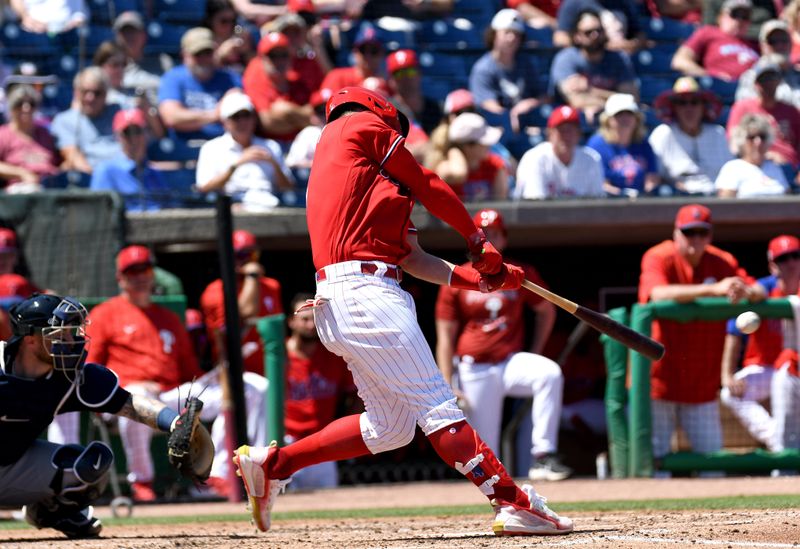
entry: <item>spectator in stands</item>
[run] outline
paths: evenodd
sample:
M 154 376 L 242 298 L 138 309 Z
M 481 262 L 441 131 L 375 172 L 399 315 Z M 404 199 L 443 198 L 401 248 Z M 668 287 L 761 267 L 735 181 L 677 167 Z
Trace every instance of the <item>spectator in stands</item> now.
M 313 309 L 308 306 L 308 301 L 313 302 L 315 295 L 301 293 L 292 298 L 290 310 L 296 312 L 288 317 L 289 336 L 286 341 L 286 355 L 285 444 L 290 444 L 319 430 L 338 417 L 342 417 L 345 408 L 349 414 L 354 412 L 355 384 L 344 360 L 326 349 L 320 342 L 315 324 Z M 338 474 L 336 462 L 323 462 L 300 470 L 292 475 L 291 490 L 297 490 L 338 487 Z
M 634 198 L 642 194 L 653 192 L 660 183 L 655 156 L 647 140 L 647 132 L 642 114 L 634 97 L 629 94 L 614 94 L 608 98 L 603 112 L 600 116 L 600 129 L 587 141 L 587 146 L 598 152 L 602 160 L 604 179 L 603 188 L 608 196 L 621 196 Z
M 100 67 L 104 72 L 109 83 L 109 87 L 106 98 L 107 104 L 117 104 L 123 110 L 140 109 L 146 119 L 148 128 L 152 137 L 161 138 L 164 134 L 164 129 L 157 111 L 150 102 L 148 95 L 142 88 L 132 89 L 124 87 L 123 80 L 127 59 L 124 49 L 116 43 L 111 41 L 105 41 L 98 46 L 93 58 L 93 65 Z
M 790 33 L 792 45 L 790 57 L 790 60 L 793 65 L 800 62 L 800 0 L 793 0 L 786 5 L 780 17 L 787 22 Z
M 302 129 L 295 138 L 285 158 L 285 163 L 289 168 L 306 170 L 306 174 L 311 167 L 318 140 L 325 122 L 325 113 L 326 97 L 318 90 L 311 94 L 309 103 L 313 110 L 310 121 L 310 125 Z
M 152 57 L 145 56 L 145 48 L 148 37 L 143 18 L 137 11 L 124 11 L 117 16 L 113 24 L 115 40 L 123 49 L 127 57 L 123 75 L 122 87 L 127 89 L 140 90 L 147 94 L 151 103 L 156 103 L 161 76 L 164 72 L 172 67 L 174 61 L 166 54 L 162 54 Z
M 518 132 L 521 128 L 520 117 L 541 104 L 543 92 L 539 89 L 538 78 L 539 72 L 531 56 L 519 50 L 525 35 L 525 24 L 518 11 L 506 8 L 496 13 L 486 34 L 486 42 L 489 49 L 473 66 L 470 72 L 469 86 L 477 104 L 482 108 L 493 113 L 508 113 L 513 131 Z
M 298 132 L 309 124 L 312 109 L 308 103 L 311 93 L 297 73 L 292 70 L 292 60 L 289 39 L 283 33 L 273 32 L 263 36 L 258 46 L 258 56 L 252 60 L 245 71 L 243 78 L 244 90 L 252 99 L 262 126 L 267 136 L 278 141 L 287 148 Z
M 241 348 L 245 371 L 259 373 L 264 373 L 264 353 L 263 344 L 251 320 L 264 316 L 283 312 L 280 283 L 275 279 L 264 276 L 264 268 L 259 261 L 260 256 L 255 235 L 247 230 L 236 230 L 233 234 L 233 242 L 239 314 L 241 323 Z M 209 284 L 203 292 L 200 299 L 201 309 L 205 318 L 215 357 L 224 356 L 224 332 L 226 325 L 222 279 L 217 279 Z
M 351 4 L 362 6 L 358 12 L 358 17 L 368 20 L 376 20 L 387 17 L 414 22 L 429 19 L 435 19 L 447 16 L 452 11 L 455 0 L 408 0 L 397 2 L 388 2 L 384 0 L 359 0 Z
M 241 25 L 237 24 L 237 14 L 229 0 L 207 0 L 205 8 L 205 16 L 202 25 L 212 31 L 216 45 L 214 52 L 214 58 L 218 66 L 229 69 L 241 75 L 249 62 L 255 55 L 253 40 L 249 32 Z
M 487 200 L 504 200 L 508 198 L 508 174 L 505 162 L 500 156 L 489 149 L 498 142 L 502 134 L 502 129 L 488 126 L 486 120 L 477 113 L 465 112 L 456 117 L 449 126 L 448 133 L 450 148 L 434 170 L 442 179 L 452 186 L 457 195 L 465 202 Z
M 287 9 L 292 10 L 291 6 L 300 3 L 294 0 L 288 0 L 283 4 L 272 5 L 250 0 L 231 0 L 231 3 L 238 14 L 253 22 L 258 26 L 264 24 L 265 22 L 283 14 Z
M 728 119 L 727 130 L 730 137 L 733 128 L 737 126 L 744 115 L 749 114 L 757 114 L 764 115 L 770 122 L 773 128 L 773 137 L 768 157 L 777 164 L 784 165 L 797 166 L 800 161 L 800 112 L 792 105 L 779 100 L 776 95 L 778 87 L 782 81 L 783 75 L 780 63 L 781 57 L 775 54 L 770 54 L 761 58 L 755 67 L 755 89 L 758 97 L 736 101 L 731 108 Z
M 551 65 L 550 82 L 550 94 L 554 96 L 560 94 L 565 103 L 582 112 L 589 123 L 594 125 L 596 116 L 603 109 L 607 99 L 614 93 L 626 93 L 638 97 L 638 85 L 633 67 L 628 57 L 618 52 L 609 51 L 606 46 L 607 38 L 598 13 L 594 11 L 585 11 L 580 13 L 576 19 L 572 34 L 574 46 L 568 47 L 558 52 Z
M 766 22 L 772 19 L 779 17 L 781 9 L 785 3 L 772 0 L 751 0 L 750 5 L 751 9 L 750 26 L 747 30 L 744 36 L 748 41 L 754 43 L 758 40 L 761 26 Z M 726 0 L 703 0 L 703 23 L 707 25 L 713 25 L 718 19 L 719 14 L 725 9 Z
M 147 132 L 145 115 L 138 109 L 118 111 L 113 120 L 113 130 L 121 146 L 123 155 L 101 162 L 91 176 L 90 189 L 94 191 L 111 191 L 119 193 L 124 200 L 126 211 L 151 211 L 174 205 L 175 198 L 162 172 L 151 167 L 147 158 Z
M 41 97 L 46 85 L 57 85 L 59 82 L 58 76 L 41 74 L 38 66 L 34 63 L 27 61 L 23 61 L 16 66 L 10 74 L 7 74 L 7 69 L 0 61 L 0 75 L 6 75 L 1 77 L 0 81 L 4 89 L 5 95 L 0 91 L 0 113 L 4 116 L 6 121 L 10 120 L 10 114 L 8 111 L 8 103 L 7 99 L 15 87 L 22 85 L 31 86 Z M 43 112 L 40 104 L 40 108 L 35 111 L 34 116 L 35 123 L 46 127 L 50 125 L 52 116 L 56 112 Z
M 648 141 L 657 159 L 662 182 L 681 194 L 712 195 L 716 193 L 714 183 L 722 166 L 732 158 L 724 128 L 715 122 L 719 116 L 721 104 L 716 95 L 701 88 L 693 77 L 685 76 L 677 79 L 672 89 L 661 93 L 654 102 L 654 106 L 663 122 L 652 131 Z
M 29 32 L 57 34 L 82 26 L 89 21 L 89 11 L 85 0 L 9 0 L 10 7 L 19 19 L 23 28 Z
M 184 140 L 207 140 L 222 135 L 224 131 L 220 123 L 219 110 L 219 102 L 223 95 L 232 88 L 241 87 L 240 78 L 233 73 L 216 67 L 214 61 L 214 52 L 216 45 L 211 31 L 203 27 L 195 27 L 187 31 L 181 38 L 181 49 L 183 64 L 173 68 L 163 75 L 159 91 L 159 114 L 166 127 L 174 131 L 177 138 Z
M 51 132 L 54 136 L 60 153 L 65 161 L 64 169 L 90 174 L 101 162 L 121 155 L 121 146 L 115 138 L 112 126 L 113 118 L 120 109 L 118 105 L 111 105 L 106 102 L 106 96 L 108 89 L 108 82 L 101 68 L 92 66 L 84 69 L 75 76 L 73 83 L 74 95 L 72 107 L 56 115 L 52 121 Z
M 257 120 L 254 106 L 249 97 L 243 93 L 234 91 L 225 95 L 220 104 L 220 114 L 225 130 L 223 135 L 208 141 L 201 147 L 197 165 L 196 183 L 201 192 L 213 192 L 222 190 L 248 211 L 267 211 L 278 205 L 277 191 L 291 190 L 294 186 L 291 173 L 284 163 L 281 147 L 276 141 L 254 136 Z
M 783 331 L 781 319 L 764 318 L 757 330 L 748 336 L 744 336 L 736 327 L 734 318 L 728 321 L 721 367 L 722 371 L 720 401 L 728 407 L 755 439 L 762 443 L 771 451 L 781 450 L 776 439 L 775 421 L 761 403 L 770 397 L 775 363 L 783 348 Z M 771 298 L 797 295 L 800 290 L 800 239 L 789 235 L 780 235 L 769 242 L 767 256 L 770 275 L 758 280 L 766 295 Z M 743 367 L 736 371 L 740 361 Z
M 755 113 L 748 113 L 743 116 L 731 131 L 730 144 L 732 150 L 738 158 L 729 161 L 721 169 L 715 183 L 719 197 L 730 198 L 734 197 L 745 198 L 780 195 L 788 192 L 788 185 L 783 171 L 778 165 L 768 158 L 768 150 L 774 138 L 775 133 L 770 121 L 766 116 Z
M 7 96 L 10 118 L 9 123 L 0 127 L 0 177 L 7 193 L 28 192 L 40 191 L 43 183 L 49 178 L 58 175 L 61 158 L 56 148 L 54 139 L 47 129 L 35 123 L 35 113 L 41 102 L 41 96 L 31 85 L 18 85 Z
M 735 81 L 758 60 L 758 54 L 747 40 L 747 33 L 752 15 L 753 5 L 751 0 L 725 0 L 718 12 L 717 25 L 707 24 L 697 29 L 678 49 L 672 58 L 671 69 L 693 76 L 709 76 L 727 81 Z
M 703 321 L 681 322 L 656 318 L 652 324 L 652 336 L 669 350 L 662 359 L 653 363 L 651 372 L 652 444 L 656 466 L 669 451 L 671 438 L 677 425 L 681 426 L 695 452 L 713 452 L 722 448 L 722 435 L 717 398 L 720 380 L 720 367 L 725 331 L 725 321 Z M 712 228 L 711 211 L 703 205 L 691 204 L 681 207 L 676 216 L 672 239 L 664 241 L 647 250 L 642 258 L 638 297 L 639 303 L 674 300 L 680 303 L 689 303 L 700 297 L 714 296 L 727 297 L 732 304 L 745 299 L 753 302 L 764 298 L 763 288 L 756 284 L 750 285 L 748 276 L 732 255 L 712 245 Z
M 547 140 L 526 152 L 522 157 L 517 170 L 516 185 L 514 189 L 514 197 L 518 199 L 538 199 L 584 197 L 601 197 L 605 194 L 603 188 L 605 178 L 600 156 L 595 150 L 579 145 L 581 139 L 580 116 L 578 111 L 568 106 L 560 106 L 553 110 L 547 121 Z
M 5 227 L 0 227 L 0 309 L 8 310 L 12 306 L 25 299 L 35 292 L 41 293 L 43 291 L 25 277 L 15 272 L 19 262 L 19 246 L 17 236 L 13 229 Z
M 422 76 L 416 53 L 412 50 L 402 49 L 389 54 L 386 61 L 389 86 L 395 90 L 395 99 L 400 109 L 406 114 L 410 121 L 418 122 L 426 133 L 430 133 L 436 127 L 442 115 L 441 109 L 436 101 L 425 96 L 422 89 Z
M 443 377 L 462 401 L 465 415 L 490 448 L 499 452 L 504 396 L 534 398 L 530 413 L 533 425 L 532 432 L 525 437 L 533 463 L 528 475 L 531 480 L 563 480 L 573 472 L 556 457 L 564 380 L 560 367 L 552 360 L 542 355 L 542 351 L 552 331 L 556 318 L 556 307 L 548 301 L 521 289 L 505 291 L 493 294 L 442 286 L 438 293 L 435 310 L 437 343 L 436 360 Z M 474 217 L 475 225 L 483 229 L 487 237 L 499 251 L 503 252 L 508 242 L 506 226 L 500 213 L 493 209 L 482 209 Z M 534 266 L 511 261 L 525 271 L 526 278 L 547 287 Z M 534 327 L 526 326 L 525 319 L 526 310 L 534 312 L 536 321 Z M 529 333 L 531 342 L 526 346 L 526 342 Z
M 657 18 L 664 17 L 679 20 L 685 23 L 695 24 L 700 22 L 702 19 L 703 0 L 648 0 L 645 2 L 652 17 Z
M 557 17 L 557 29 L 553 37 L 554 44 L 558 47 L 568 47 L 575 44 L 573 31 L 582 13 L 588 10 L 598 14 L 607 40 L 607 49 L 614 51 L 633 53 L 645 46 L 645 35 L 639 23 L 639 15 L 637 3 L 631 0 L 563 0 L 559 7 Z
M 557 14 L 562 0 L 505 0 L 505 6 L 517 10 L 529 26 L 536 28 L 543 28 L 548 27 L 554 29 L 557 27 Z
M 800 71 L 790 62 L 791 42 L 788 25 L 784 21 L 776 19 L 767 22 L 762 26 L 759 41 L 763 59 L 768 56 L 779 64 L 782 70 L 783 79 L 776 91 L 776 98 L 781 101 L 800 108 Z M 740 76 L 736 92 L 736 100 L 754 98 L 758 96 L 755 83 L 756 77 L 756 70 L 754 65 Z
M 117 278 L 120 294 L 92 308 L 87 325 L 87 335 L 92 339 L 86 361 L 105 364 L 119 376 L 119 384 L 134 394 L 144 394 L 158 399 L 174 408 L 179 408 L 193 384 L 192 395 L 203 391 L 203 407 L 201 419 L 214 422 L 211 433 L 216 448 L 209 483 L 212 487 L 224 490 L 229 461 L 224 437 L 225 425 L 224 414 L 220 413 L 222 391 L 216 369 L 205 374 L 199 367 L 187 332 L 180 317 L 168 309 L 153 302 L 152 291 L 154 282 L 153 261 L 148 248 L 141 246 L 128 246 L 120 251 L 116 258 Z M 150 451 L 151 429 L 141 429 L 132 421 L 120 416 L 118 425 L 125 452 L 133 499 L 137 501 L 153 501 L 157 498 L 153 488 L 154 469 Z M 264 398 L 268 382 L 261 376 L 245 372 L 244 379 L 249 439 L 265 439 Z
M 383 67 L 385 56 L 385 49 L 383 44 L 379 39 L 375 27 L 367 22 L 363 22 L 353 43 L 352 52 L 354 62 L 352 66 L 335 68 L 327 73 L 320 87 L 322 90 L 327 89 L 332 94 L 344 87 L 361 85 L 365 79 L 371 76 L 381 76 L 383 72 Z
M 305 19 L 297 13 L 288 13 L 279 17 L 262 28 L 262 36 L 266 35 L 271 32 L 278 32 L 284 34 L 289 39 L 290 47 L 290 52 L 293 52 L 292 63 L 292 69 L 298 73 L 300 79 L 308 90 L 314 91 L 320 88 L 326 73 L 334 68 L 325 47 L 320 25 L 315 25 L 309 29 Z

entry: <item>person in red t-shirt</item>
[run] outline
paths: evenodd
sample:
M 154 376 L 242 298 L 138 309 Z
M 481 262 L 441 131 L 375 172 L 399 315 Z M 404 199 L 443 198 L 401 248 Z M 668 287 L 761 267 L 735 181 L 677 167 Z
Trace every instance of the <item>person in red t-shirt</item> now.
M 350 409 L 355 387 L 346 363 L 339 357 L 327 350 L 321 343 L 315 326 L 313 310 L 304 306 L 315 297 L 311 294 L 301 294 L 295 296 L 291 303 L 291 309 L 297 311 L 288 320 L 290 335 L 286 342 L 287 353 L 285 407 L 285 442 L 289 444 L 319 431 L 336 418 L 341 408 Z M 330 461 L 309 466 L 294 473 L 290 489 L 332 488 L 338 486 L 338 473 L 336 462 Z
M 728 321 L 728 327 L 722 359 L 722 390 L 720 394 L 721 401 L 731 410 L 752 436 L 774 451 L 779 445 L 775 437 L 776 429 L 775 421 L 759 402 L 770 397 L 772 380 L 775 370 L 774 365 L 783 347 L 783 331 L 781 319 L 764 319 L 758 329 L 747 337 L 741 369 L 735 372 L 741 354 L 743 335 L 735 326 L 735 319 Z M 768 297 L 780 297 L 800 295 L 800 239 L 789 235 L 781 235 L 770 240 L 767 256 L 770 275 L 758 280 Z
M 684 44 L 679 47 L 672 59 L 671 68 L 684 74 L 697 77 L 708 76 L 728 81 L 735 81 L 758 60 L 759 56 L 753 45 L 746 38 L 752 13 L 752 2 L 748 0 L 725 0 L 719 13 L 716 26 L 710 25 L 702 26 L 693 33 Z
M 228 467 L 224 417 L 220 412 L 222 396 L 217 370 L 205 373 L 199 368 L 192 343 L 181 319 L 170 310 L 152 302 L 154 279 L 152 258 L 148 249 L 142 246 L 128 246 L 117 254 L 117 279 L 121 290 L 120 294 L 94 307 L 90 313 L 86 330 L 91 342 L 86 362 L 102 363 L 117 374 L 120 385 L 132 394 L 150 396 L 178 409 L 189 394 L 203 393 L 204 406 L 201 417 L 204 421 L 214 421 L 212 436 L 216 451 L 208 484 L 222 493 L 227 482 Z M 151 429 L 121 416 L 119 420 L 119 430 L 125 451 L 133 498 L 138 501 L 152 501 L 157 498 L 152 486 L 154 471 L 150 451 Z M 254 440 L 265 438 L 264 400 L 267 384 L 265 378 L 247 373 L 244 379 L 249 436 Z
M 278 32 L 271 32 L 260 40 L 257 50 L 258 55 L 249 62 L 242 79 L 244 91 L 252 100 L 267 137 L 284 142 L 292 140 L 301 129 L 309 125 L 313 108 L 308 104 L 312 91 L 301 77 L 292 67 L 293 62 L 288 36 Z
M 262 26 L 262 33 L 269 32 L 280 32 L 288 37 L 290 44 L 290 51 L 293 52 L 292 67 L 309 90 L 314 91 L 318 90 L 327 72 L 333 68 L 324 46 L 319 27 L 315 25 L 310 32 L 305 18 L 297 13 L 287 13 Z
M 662 343 L 667 350 L 663 358 L 653 363 L 651 377 L 653 456 L 658 459 L 669 453 L 671 437 L 677 423 L 683 428 L 695 452 L 709 452 L 719 450 L 723 444 L 717 396 L 719 388 L 721 358 L 725 331 L 725 322 L 696 321 L 684 323 L 668 320 L 653 320 L 652 337 Z M 646 251 L 642 259 L 638 297 L 640 303 L 668 300 L 687 303 L 699 297 L 724 296 L 734 303 L 746 298 L 751 301 L 765 298 L 762 286 L 748 284 L 748 276 L 731 254 L 711 245 L 712 230 L 711 211 L 703 205 L 691 204 L 679 209 L 675 221 L 672 240 L 666 240 Z
M 363 22 L 353 43 L 352 54 L 354 65 L 349 67 L 341 67 L 331 70 L 325 77 L 320 87 L 321 90 L 328 90 L 327 94 L 332 94 L 345 87 L 362 85 L 363 81 L 369 77 L 382 75 L 385 56 L 385 49 L 383 44 L 378 38 L 377 31 L 369 22 Z
M 489 291 L 520 289 L 525 271 L 505 262 L 444 180 L 420 166 L 403 144 L 409 128 L 408 119 L 381 96 L 364 88 L 348 87 L 333 94 L 326 105 L 326 122 L 316 150 L 307 192 L 307 219 L 318 288 L 313 302 L 309 303 L 322 344 L 347 361 L 366 411 L 334 420 L 320 431 L 284 447 L 239 447 L 234 458 L 250 500 L 252 516 L 259 530 L 268 531 L 275 499 L 296 471 L 313 464 L 348 459 L 404 447 L 413 440 L 418 425 L 442 459 L 474 483 L 490 501 L 496 514 L 492 528 L 496 536 L 569 534 L 573 522 L 552 512 L 531 485 L 518 487 L 492 451 L 467 422 L 449 385 L 444 381 L 418 323 L 413 298 L 398 285 L 404 270 L 426 281 L 459 288 Z M 467 240 L 472 266 L 455 266 L 421 249 L 409 217 L 417 200 L 433 215 L 455 228 Z
M 453 384 L 453 367 L 457 366 L 457 385 L 462 392 L 465 414 L 472 425 L 495 451 L 499 451 L 503 403 L 506 396 L 534 398 L 531 413 L 533 432 L 528 446 L 533 457 L 529 475 L 530 480 L 563 480 L 572 473 L 556 456 L 564 379 L 559 365 L 541 354 L 555 321 L 556 312 L 553 304 L 530 292 L 515 289 L 490 294 L 441 286 L 436 304 L 437 362 L 446 382 Z M 475 225 L 483 228 L 488 238 L 501 253 L 506 248 L 507 232 L 502 216 L 494 209 L 482 209 L 474 217 Z M 524 352 L 525 324 L 523 315 L 526 307 L 536 312 L 535 329 L 529 352 Z M 536 270 L 529 265 L 514 263 L 525 270 L 526 278 L 541 286 L 547 287 Z
M 241 348 L 245 371 L 263 375 L 264 369 L 263 344 L 255 327 L 247 324 L 249 320 L 269 315 L 283 313 L 283 309 L 280 283 L 275 279 L 264 276 L 264 268 L 259 261 L 260 256 L 255 235 L 247 230 L 236 230 L 233 234 L 239 315 L 242 324 L 241 335 Z M 217 279 L 209 284 L 200 297 L 201 309 L 205 318 L 210 340 L 215 357 L 219 356 L 224 342 L 225 318 L 223 288 L 221 279 Z
M 433 170 L 452 187 L 463 202 L 494 200 L 504 200 L 508 198 L 508 173 L 505 160 L 489 149 L 498 142 L 502 133 L 501 129 L 488 126 L 485 119 L 477 113 L 466 112 L 459 115 L 451 122 L 448 130 L 449 148 L 446 155 Z

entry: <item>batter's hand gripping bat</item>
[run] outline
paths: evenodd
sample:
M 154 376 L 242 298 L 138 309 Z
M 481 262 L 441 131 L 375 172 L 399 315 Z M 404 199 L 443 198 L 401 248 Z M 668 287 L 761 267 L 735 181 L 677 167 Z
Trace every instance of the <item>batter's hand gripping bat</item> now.
M 607 316 L 577 304 L 545 289 L 526 279 L 522 283 L 523 287 L 568 312 L 600 332 L 613 338 L 628 347 L 652 360 L 659 360 L 664 354 L 665 350 L 662 344 L 619 323 Z

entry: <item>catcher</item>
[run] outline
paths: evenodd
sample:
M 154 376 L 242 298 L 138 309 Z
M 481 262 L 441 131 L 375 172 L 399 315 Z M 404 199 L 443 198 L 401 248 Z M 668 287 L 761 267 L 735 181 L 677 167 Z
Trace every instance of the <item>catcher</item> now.
M 208 431 L 198 422 L 202 401 L 189 397 L 181 415 L 156 400 L 131 394 L 119 387 L 117 376 L 103 365 L 84 363 L 89 342 L 84 333 L 87 310 L 74 298 L 35 294 L 10 309 L 13 335 L 9 341 L 0 342 L 0 493 L 0 507 L 23 507 L 26 521 L 38 528 L 55 528 L 71 538 L 97 537 L 103 526 L 94 516 L 91 502 L 103 493 L 113 461 L 111 448 L 95 440 L 85 447 L 78 445 L 59 445 L 37 438 L 57 414 L 74 411 L 106 412 L 126 417 L 171 434 L 168 442 L 170 462 L 186 476 L 200 483 L 208 477 L 214 449 Z

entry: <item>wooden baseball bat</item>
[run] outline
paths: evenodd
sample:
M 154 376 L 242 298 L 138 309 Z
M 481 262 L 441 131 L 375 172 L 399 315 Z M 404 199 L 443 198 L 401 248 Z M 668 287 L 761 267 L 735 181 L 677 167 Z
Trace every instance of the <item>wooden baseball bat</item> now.
M 602 333 L 611 337 L 652 360 L 659 360 L 663 355 L 665 350 L 662 344 L 619 323 L 607 316 L 577 304 L 554 293 L 526 279 L 521 283 L 524 288 L 538 295 L 574 316 Z

